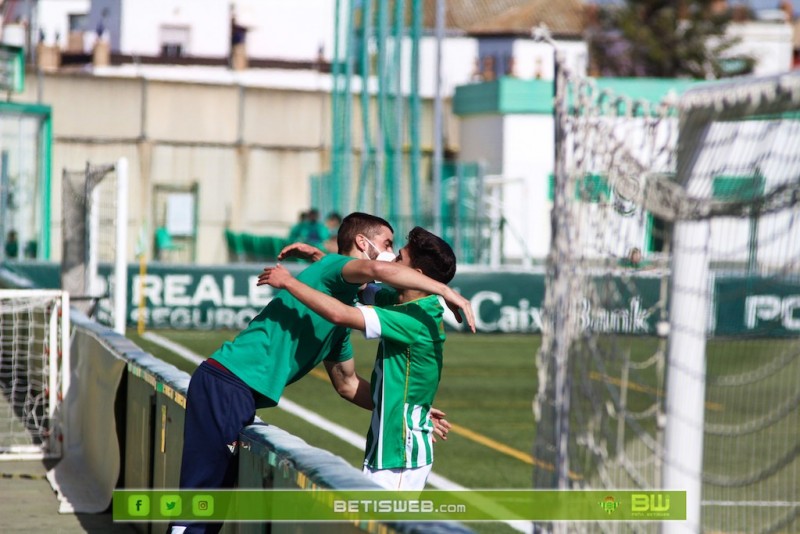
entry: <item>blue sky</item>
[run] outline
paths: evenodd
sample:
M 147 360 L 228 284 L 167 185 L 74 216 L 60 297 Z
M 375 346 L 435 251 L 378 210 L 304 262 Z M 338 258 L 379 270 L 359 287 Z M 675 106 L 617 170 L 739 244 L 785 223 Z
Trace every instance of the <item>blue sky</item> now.
M 747 2 L 742 2 L 750 5 L 754 9 L 769 9 L 776 8 L 780 4 L 779 0 L 751 0 Z M 792 0 L 792 5 L 793 3 L 795 14 L 800 10 L 800 0 Z M 731 4 L 735 4 L 737 2 L 730 2 Z

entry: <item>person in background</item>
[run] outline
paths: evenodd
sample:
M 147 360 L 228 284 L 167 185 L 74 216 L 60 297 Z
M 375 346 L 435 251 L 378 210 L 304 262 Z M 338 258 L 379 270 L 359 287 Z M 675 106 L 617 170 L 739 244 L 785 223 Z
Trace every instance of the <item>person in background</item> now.
M 643 269 L 650 268 L 650 262 L 643 259 L 641 250 L 637 247 L 633 247 L 629 252 L 627 257 L 619 261 L 620 266 L 635 269 Z
M 17 234 L 15 230 L 9 230 L 5 242 L 5 253 L 6 259 L 17 259 L 19 252 L 19 244 L 17 238 Z
M 338 212 L 333 211 L 328 214 L 325 220 L 325 225 L 328 231 L 328 237 L 324 243 L 324 249 L 331 254 L 337 252 L 338 248 L 337 240 L 338 230 L 342 220 Z
M 318 248 L 322 248 L 329 235 L 329 232 L 326 226 L 320 221 L 320 217 L 318 209 L 312 207 L 307 213 L 307 220 L 305 224 L 303 233 L 300 240 L 308 244 Z
M 305 225 L 308 219 L 308 211 L 304 211 L 299 214 L 298 222 L 293 225 L 290 230 L 287 239 L 290 243 L 298 241 L 302 241 L 302 237 L 304 230 Z
M 292 227 L 288 236 L 288 243 L 299 242 L 305 243 L 317 248 L 323 248 L 324 244 L 328 237 L 329 233 L 325 225 L 319 219 L 319 212 L 316 208 L 312 208 L 300 214 L 300 221 Z

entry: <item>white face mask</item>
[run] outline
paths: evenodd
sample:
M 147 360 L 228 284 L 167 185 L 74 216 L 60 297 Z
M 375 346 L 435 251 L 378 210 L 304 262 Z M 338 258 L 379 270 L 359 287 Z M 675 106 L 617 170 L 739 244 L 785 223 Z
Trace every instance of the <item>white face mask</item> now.
M 394 262 L 396 258 L 396 255 L 390 251 L 385 251 L 381 252 L 370 240 L 365 238 L 366 240 L 378 253 L 377 258 L 376 256 L 375 261 Z M 364 251 L 366 257 L 371 260 L 368 254 Z

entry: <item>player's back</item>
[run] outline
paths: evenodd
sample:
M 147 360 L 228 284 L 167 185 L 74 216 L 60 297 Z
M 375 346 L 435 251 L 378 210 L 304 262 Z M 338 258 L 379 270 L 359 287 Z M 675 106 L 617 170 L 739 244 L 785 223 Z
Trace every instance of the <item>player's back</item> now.
M 277 403 L 285 386 L 302 377 L 326 357 L 333 355 L 335 359 L 347 359 L 353 356 L 349 341 L 349 330 L 334 325 L 316 314 L 286 291 L 282 289 L 235 339 L 222 345 L 212 356 L 256 391 L 266 398 L 260 405 L 270 406 Z M 348 304 L 354 302 L 359 285 L 347 283 L 341 276 L 342 267 L 352 258 L 331 253 L 305 269 L 296 278 L 309 286 Z

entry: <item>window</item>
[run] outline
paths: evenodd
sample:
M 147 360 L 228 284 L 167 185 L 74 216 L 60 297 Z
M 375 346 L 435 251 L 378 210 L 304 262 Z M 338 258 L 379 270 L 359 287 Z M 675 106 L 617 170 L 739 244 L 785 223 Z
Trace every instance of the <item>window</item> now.
M 161 55 L 165 57 L 180 57 L 185 56 L 189 48 L 190 28 L 185 26 L 161 26 L 160 31 L 160 47 Z
M 85 13 L 77 13 L 73 14 L 68 14 L 69 32 L 76 32 L 85 31 L 88 27 L 88 15 Z

